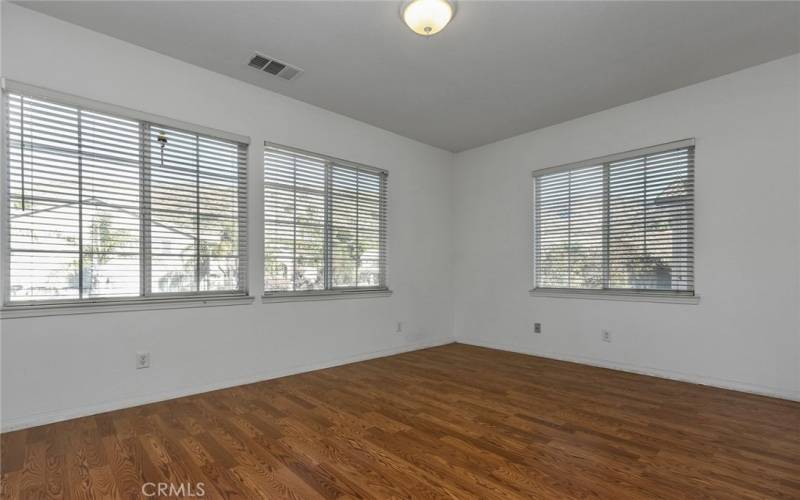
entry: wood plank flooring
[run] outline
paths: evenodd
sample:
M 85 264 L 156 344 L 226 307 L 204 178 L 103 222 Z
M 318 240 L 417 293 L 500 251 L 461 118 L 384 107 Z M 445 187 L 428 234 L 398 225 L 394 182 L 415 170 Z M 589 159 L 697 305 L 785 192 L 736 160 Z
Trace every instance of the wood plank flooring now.
M 620 499 L 685 498 L 800 498 L 800 403 L 792 402 L 458 344 L 454 344 L 3 434 L 2 437 L 2 498 L 143 498 L 142 485 L 148 482 L 196 486 L 201 481 L 206 498 L 597 498 Z

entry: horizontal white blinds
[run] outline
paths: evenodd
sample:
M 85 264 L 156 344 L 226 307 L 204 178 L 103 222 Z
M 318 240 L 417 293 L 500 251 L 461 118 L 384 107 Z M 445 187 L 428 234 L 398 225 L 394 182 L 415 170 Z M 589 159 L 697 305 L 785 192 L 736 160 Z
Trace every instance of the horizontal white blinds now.
M 243 291 L 246 280 L 247 241 L 246 220 L 246 146 L 179 130 L 148 124 L 145 129 L 146 141 L 145 163 L 146 183 L 145 193 L 149 198 L 147 215 L 150 241 L 148 287 L 153 294 L 199 292 Z
M 265 291 L 322 290 L 326 288 L 325 262 L 326 230 L 326 178 L 327 166 L 324 160 L 267 146 L 264 158 L 264 171 Z
M 536 266 L 537 286 L 549 288 L 602 288 L 604 272 L 604 244 L 606 229 L 604 222 L 604 167 L 596 166 L 544 176 L 536 181 L 536 236 L 537 257 Z
M 264 155 L 265 265 L 265 291 L 269 293 L 298 292 L 319 290 L 386 289 L 386 201 L 387 175 L 382 171 L 350 165 L 322 156 L 267 144 Z
M 336 288 L 359 287 L 380 287 L 384 285 L 385 253 L 386 175 L 347 166 L 332 164 L 330 168 L 330 261 L 331 287 Z
M 212 138 L 10 92 L 7 96 L 7 206 L 9 234 L 7 300 L 13 302 L 143 297 L 163 293 L 196 293 L 210 291 L 244 291 L 246 192 L 246 145 Z
M 655 291 L 694 294 L 694 146 L 683 146 L 626 158 L 543 174 L 535 178 L 534 257 L 536 288 Z

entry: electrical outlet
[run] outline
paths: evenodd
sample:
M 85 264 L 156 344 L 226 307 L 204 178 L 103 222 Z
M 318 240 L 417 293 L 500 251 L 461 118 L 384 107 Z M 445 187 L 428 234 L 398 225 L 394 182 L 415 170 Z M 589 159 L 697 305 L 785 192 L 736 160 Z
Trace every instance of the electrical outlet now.
M 136 369 L 150 368 L 150 352 L 137 352 L 136 357 Z
M 396 327 L 396 333 L 402 333 L 403 331 L 403 322 L 399 321 L 398 320 Z
M 533 330 L 534 334 L 541 334 L 542 330 L 541 327 L 541 323 L 536 322 L 535 324 L 534 322 L 534 328 Z
M 607 330 L 602 330 L 601 333 L 601 338 L 604 342 L 608 342 L 610 343 L 612 341 L 611 336 L 611 332 Z

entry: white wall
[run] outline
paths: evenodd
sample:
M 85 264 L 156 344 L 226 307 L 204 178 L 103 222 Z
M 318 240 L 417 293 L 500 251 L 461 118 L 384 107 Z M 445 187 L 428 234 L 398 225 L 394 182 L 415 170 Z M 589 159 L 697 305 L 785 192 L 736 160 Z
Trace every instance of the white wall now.
M 770 394 L 800 399 L 800 335 L 799 330 L 800 230 L 800 56 L 793 56 L 661 95 L 540 130 L 456 155 L 454 175 L 454 329 L 459 341 Z M 702 297 L 700 305 L 685 305 L 530 297 L 527 292 L 531 286 L 531 207 L 533 170 L 690 137 L 696 137 L 696 290 Z M 600 329 L 612 331 L 612 343 L 601 342 Z M 543 334 L 532 335 L 533 321 L 542 322 Z
M 261 144 L 264 139 L 389 169 L 389 285 L 395 293 L 389 298 L 270 304 L 220 307 L 3 320 L 0 324 L 2 359 L 2 424 L 3 430 L 270 377 L 329 364 L 448 342 L 452 336 L 450 201 L 452 154 L 67 23 L 2 2 L 2 77 L 251 137 L 250 179 L 261 179 Z M 257 297 L 262 293 L 261 185 L 250 183 L 251 293 Z M 152 368 L 135 371 L 135 351 L 151 351 Z M 396 321 L 404 321 L 404 333 L 395 333 Z

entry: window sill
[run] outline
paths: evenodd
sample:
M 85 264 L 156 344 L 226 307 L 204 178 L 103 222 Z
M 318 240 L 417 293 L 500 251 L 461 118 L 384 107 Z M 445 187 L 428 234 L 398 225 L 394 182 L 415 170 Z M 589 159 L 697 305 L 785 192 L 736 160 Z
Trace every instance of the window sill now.
M 78 302 L 38 304 L 34 303 L 6 305 L 0 310 L 0 319 L 9 319 L 66 315 L 137 311 L 167 309 L 175 309 L 218 306 L 241 305 L 253 303 L 254 297 L 246 295 L 208 295 L 204 296 L 172 297 L 166 298 L 142 298 L 123 300 L 99 300 L 92 302 Z
M 345 291 L 335 290 L 330 291 L 294 292 L 280 292 L 265 294 L 262 298 L 262 303 L 273 303 L 305 301 L 351 299 L 374 298 L 391 296 L 393 292 L 388 289 L 381 289 L 379 290 L 369 290 L 357 291 L 349 290 Z
M 632 302 L 670 303 L 675 304 L 697 305 L 700 301 L 700 296 L 677 295 L 654 293 L 638 293 L 634 292 L 630 293 L 622 292 L 584 291 L 545 289 L 534 289 L 529 291 L 530 296 L 537 297 L 579 299 L 625 301 Z

